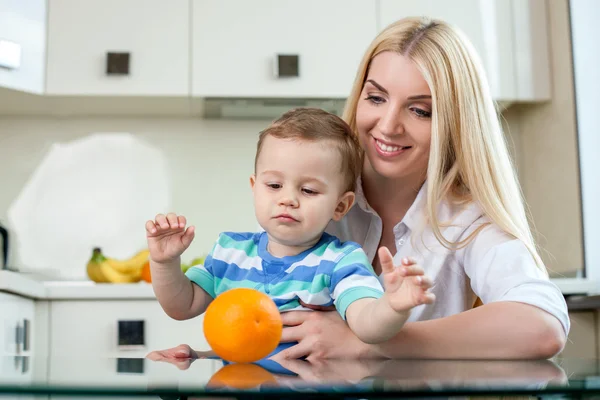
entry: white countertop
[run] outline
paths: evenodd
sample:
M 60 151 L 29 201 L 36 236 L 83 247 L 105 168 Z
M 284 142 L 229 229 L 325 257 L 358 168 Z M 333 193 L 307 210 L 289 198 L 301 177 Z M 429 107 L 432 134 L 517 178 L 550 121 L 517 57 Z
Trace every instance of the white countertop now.
M 123 299 L 156 299 L 151 284 L 144 282 L 129 284 L 100 284 L 90 281 L 51 281 L 26 274 L 7 271 L 0 271 L 0 291 L 12 293 L 26 297 L 42 300 L 59 300 L 63 299 L 68 300 Z

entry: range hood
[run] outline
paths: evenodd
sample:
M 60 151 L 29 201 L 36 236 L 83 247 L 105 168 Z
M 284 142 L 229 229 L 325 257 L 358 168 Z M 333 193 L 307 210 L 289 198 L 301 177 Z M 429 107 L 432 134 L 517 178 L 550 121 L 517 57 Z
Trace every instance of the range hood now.
M 301 107 L 314 107 L 322 109 L 337 115 L 341 116 L 345 103 L 345 99 L 321 99 L 299 98 L 227 98 L 209 97 L 203 99 L 202 110 L 202 118 L 213 119 L 273 119 L 277 118 L 290 109 Z

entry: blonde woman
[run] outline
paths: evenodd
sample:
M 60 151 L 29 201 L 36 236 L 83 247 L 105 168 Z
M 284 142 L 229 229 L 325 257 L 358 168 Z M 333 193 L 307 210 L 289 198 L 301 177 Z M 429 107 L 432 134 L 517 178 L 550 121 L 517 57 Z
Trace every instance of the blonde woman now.
M 408 323 L 397 336 L 382 345 L 362 344 L 335 312 L 304 313 L 292 312 L 283 314 L 284 330 L 282 342 L 299 342 L 279 355 L 287 358 L 356 357 L 488 358 L 550 358 L 563 348 L 570 325 L 565 301 L 559 289 L 550 282 L 529 228 L 521 193 L 509 156 L 499 121 L 480 61 L 468 41 L 456 30 L 442 21 L 408 18 L 390 25 L 373 42 L 364 56 L 345 109 L 345 118 L 358 136 L 365 155 L 356 203 L 342 221 L 329 223 L 328 232 L 344 240 L 353 240 L 363 245 L 377 273 L 382 274 L 376 250 L 384 245 L 392 251 L 397 266 L 404 257 L 413 257 L 434 281 L 435 304 L 414 307 Z M 484 305 L 474 307 L 479 298 Z

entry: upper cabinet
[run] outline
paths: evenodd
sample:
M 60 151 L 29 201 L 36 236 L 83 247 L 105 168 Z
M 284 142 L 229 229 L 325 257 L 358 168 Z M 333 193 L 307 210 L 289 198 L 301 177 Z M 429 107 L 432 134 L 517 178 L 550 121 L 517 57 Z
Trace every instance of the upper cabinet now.
M 44 90 L 44 81 L 46 61 L 46 0 L 0 0 L 0 87 L 38 94 L 42 94 Z
M 501 102 L 527 102 L 547 100 L 551 97 L 546 0 L 250 0 L 0 0 L 0 87 L 47 95 L 38 110 L 54 104 L 57 108 L 90 110 L 104 107 L 111 114 L 124 103 L 134 111 L 149 110 L 148 103 L 154 101 L 160 110 L 167 110 L 166 102 L 171 101 L 187 113 L 193 113 L 190 98 L 211 98 L 217 102 L 224 98 L 258 98 L 315 99 L 324 102 L 337 98 L 339 103 L 348 96 L 362 57 L 375 36 L 389 24 L 404 17 L 425 15 L 445 20 L 455 25 L 466 34 L 481 57 L 494 99 Z M 28 100 L 23 107 L 35 114 L 34 108 Z M 260 100 L 257 107 L 263 107 L 271 100 Z M 253 112 L 246 103 L 241 102 L 243 110 Z
M 254 0 L 250 1 L 228 0 L 192 0 L 192 50 L 193 55 L 192 92 L 195 97 L 273 97 L 340 98 L 348 95 L 362 56 L 367 47 L 376 34 L 376 9 L 374 1 L 354 0 Z
M 48 28 L 47 95 L 119 96 L 189 96 L 189 39 L 190 33 L 189 0 L 49 0 Z
M 498 101 L 510 102 L 519 101 L 547 101 L 551 96 L 548 48 L 547 16 L 545 0 L 454 0 L 450 1 L 438 0 L 379 0 L 378 15 L 380 23 L 378 27 L 379 31 L 399 19 L 409 16 L 427 16 L 441 19 L 456 26 L 469 38 L 480 57 L 486 73 L 493 97 Z

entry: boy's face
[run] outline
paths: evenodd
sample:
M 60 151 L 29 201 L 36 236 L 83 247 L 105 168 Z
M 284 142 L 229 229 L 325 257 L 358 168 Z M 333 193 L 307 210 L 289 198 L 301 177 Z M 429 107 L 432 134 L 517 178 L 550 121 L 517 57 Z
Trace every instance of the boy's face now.
M 342 175 L 340 172 L 341 156 L 333 144 L 323 141 L 312 142 L 300 140 L 280 139 L 268 135 L 264 140 L 262 149 L 256 164 L 256 174 L 250 178 L 254 196 L 255 211 L 258 222 L 269 235 L 270 239 L 287 246 L 310 246 L 319 239 L 330 220 L 340 220 L 350 208 L 354 200 L 354 193 L 344 192 Z

